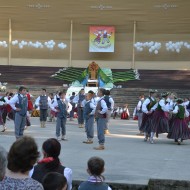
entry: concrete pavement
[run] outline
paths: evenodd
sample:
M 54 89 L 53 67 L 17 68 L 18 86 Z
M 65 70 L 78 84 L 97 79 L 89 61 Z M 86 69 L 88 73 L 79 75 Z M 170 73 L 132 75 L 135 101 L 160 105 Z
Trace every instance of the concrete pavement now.
M 85 180 L 88 176 L 86 170 L 86 164 L 88 159 L 92 156 L 97 156 L 102 157 L 106 162 L 104 175 L 107 181 L 111 182 L 139 184 L 147 184 L 150 178 L 187 180 L 190 180 L 190 140 L 185 141 L 180 145 L 176 145 L 173 141 L 166 138 L 166 134 L 160 135 L 155 144 L 151 144 L 143 141 L 143 137 L 135 135 L 138 134 L 137 121 L 115 119 L 117 120 L 111 120 L 111 124 L 110 129 L 111 135 L 106 136 L 106 143 L 105 145 L 106 149 L 102 151 L 93 150 L 93 147 L 98 145 L 97 137 L 94 138 L 94 144 L 86 145 L 81 142 L 86 139 L 86 136 L 83 128 L 78 128 L 76 120 L 67 122 L 67 135 L 68 141 L 61 141 L 62 147 L 60 158 L 63 164 L 73 170 L 73 179 L 78 180 Z M 55 123 L 48 122 L 46 128 L 40 128 L 39 118 L 32 118 L 31 120 L 32 126 L 25 130 L 25 135 L 30 135 L 35 138 L 39 146 L 39 150 L 41 150 L 41 146 L 44 140 L 48 138 L 55 137 Z M 13 142 L 15 141 L 14 132 L 13 121 L 8 121 L 7 124 L 8 130 L 4 133 L 0 133 L 0 144 L 8 150 Z

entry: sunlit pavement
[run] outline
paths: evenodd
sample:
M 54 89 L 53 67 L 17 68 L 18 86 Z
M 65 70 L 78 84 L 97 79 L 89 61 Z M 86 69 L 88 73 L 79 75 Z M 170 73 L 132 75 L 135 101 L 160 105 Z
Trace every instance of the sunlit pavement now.
M 160 135 L 158 139 L 155 139 L 155 144 L 151 144 L 143 141 L 143 136 L 137 136 L 138 130 L 137 121 L 115 119 L 117 120 L 111 120 L 110 131 L 111 134 L 106 136 L 105 150 L 98 151 L 93 149 L 93 147 L 98 145 L 98 142 L 96 134 L 96 124 L 95 127 L 95 136 L 93 144 L 83 144 L 82 141 L 86 139 L 84 128 L 78 128 L 77 121 L 67 121 L 67 135 L 68 141 L 61 141 L 62 147 L 60 158 L 62 163 L 73 170 L 73 179 L 82 180 L 86 179 L 88 176 L 86 170 L 86 164 L 88 159 L 92 156 L 98 156 L 103 158 L 106 164 L 104 176 L 106 177 L 106 181 L 139 184 L 146 184 L 150 178 L 174 179 L 189 180 L 190 178 L 190 140 L 185 141 L 180 145 L 176 145 L 173 141 L 166 138 L 166 134 Z M 25 135 L 29 135 L 35 138 L 39 146 L 39 150 L 41 151 L 41 145 L 45 139 L 55 137 L 55 122 L 47 122 L 46 128 L 40 128 L 39 118 L 32 118 L 31 120 L 32 126 L 25 130 Z M 15 140 L 14 133 L 13 121 L 7 121 L 7 131 L 4 133 L 0 133 L 0 144 L 8 150 L 11 145 Z

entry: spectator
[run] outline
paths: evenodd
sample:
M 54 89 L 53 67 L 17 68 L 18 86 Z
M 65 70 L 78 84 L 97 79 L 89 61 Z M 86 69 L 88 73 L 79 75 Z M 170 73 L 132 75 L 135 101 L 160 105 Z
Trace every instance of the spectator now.
M 0 146 L 0 180 L 1 182 L 4 178 L 7 164 L 7 153 L 4 148 Z
M 37 165 L 36 165 L 31 173 L 32 174 L 32 178 L 42 183 L 42 180 L 45 175 L 50 172 L 57 172 L 64 175 L 66 177 L 68 186 L 68 190 L 71 190 L 72 188 L 72 170 L 69 168 L 62 166 L 60 163 L 59 157 L 61 149 L 61 145 L 59 141 L 58 140 L 54 138 L 50 138 L 45 141 L 42 146 L 43 154 L 43 159 L 39 161 Z
M 8 169 L 5 177 L 3 181 L 0 182 L 0 189 L 5 190 L 13 190 L 11 189 L 18 190 L 29 190 L 27 189 L 34 190 L 43 190 L 43 186 L 38 182 L 35 180 L 31 178 L 29 178 L 29 172 L 33 167 L 33 166 L 36 162 L 39 155 L 38 149 L 36 144 L 33 138 L 29 137 L 22 137 L 17 140 L 17 141 L 13 143 L 8 154 Z
M 51 172 L 47 174 L 46 174 L 43 179 L 42 182 L 44 189 L 45 190 L 67 190 L 67 180 L 64 175 L 61 174 L 56 172 Z
M 88 190 L 92 189 L 101 190 L 99 189 L 111 190 L 111 188 L 103 181 L 105 180 L 104 176 L 102 176 L 103 171 L 104 173 L 104 167 L 105 163 L 104 160 L 98 157 L 91 157 L 88 161 L 87 167 L 88 167 L 87 171 L 90 176 L 88 180 L 80 184 L 79 189 L 80 190 Z

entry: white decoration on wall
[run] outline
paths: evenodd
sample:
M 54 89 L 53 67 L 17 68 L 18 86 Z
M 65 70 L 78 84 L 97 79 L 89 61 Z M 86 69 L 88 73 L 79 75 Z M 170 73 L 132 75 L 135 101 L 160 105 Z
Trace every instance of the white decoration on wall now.
M 138 42 L 134 44 L 134 46 L 138 52 L 139 50 L 140 52 L 144 50 L 144 48 L 148 48 L 149 53 L 153 53 L 158 54 L 159 52 L 160 47 L 161 49 L 161 43 L 157 42 L 156 42 L 150 41 L 152 42 Z
M 45 47 L 49 49 L 49 50 L 53 50 L 56 44 L 57 43 L 53 40 L 50 40 L 46 42 L 43 43 L 43 42 L 36 41 L 36 42 L 29 41 L 29 42 L 22 40 L 23 41 L 14 40 L 13 42 L 12 40 L 12 44 L 13 46 L 17 46 L 21 49 L 25 48 L 23 47 L 25 46 L 35 48 L 43 48 Z M 57 44 L 57 47 L 61 49 L 64 49 L 68 46 L 65 43 L 61 42 Z M 7 44 L 5 45 L 6 42 L 5 41 L 1 42 L 0 40 L 0 46 L 7 47 Z
M 0 41 L 0 46 L 5 48 L 9 47 L 8 46 L 6 41 Z
M 168 51 L 170 51 L 180 53 L 182 46 L 184 46 L 184 42 L 183 41 L 175 42 L 170 41 L 165 44 L 167 52 Z M 186 43 L 188 44 L 187 41 Z

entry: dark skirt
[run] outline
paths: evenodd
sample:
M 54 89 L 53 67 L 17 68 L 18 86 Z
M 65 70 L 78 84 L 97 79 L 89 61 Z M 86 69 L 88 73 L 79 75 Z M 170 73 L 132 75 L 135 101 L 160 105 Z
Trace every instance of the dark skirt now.
M 142 122 L 139 130 L 143 132 L 147 132 L 145 133 L 150 134 L 151 130 L 151 123 L 153 122 L 151 122 L 153 114 L 154 113 L 148 114 L 150 115 L 143 113 L 142 118 Z
M 163 133 L 168 133 L 169 131 L 169 124 L 168 113 L 167 115 L 164 111 L 158 110 L 156 110 L 153 115 L 152 119 L 151 132 L 153 132 L 157 134 L 157 135 Z
M 170 139 L 174 139 L 176 140 L 181 139 L 183 140 L 190 139 L 190 128 L 189 130 L 188 125 L 185 119 L 183 119 L 175 118 L 173 121 L 173 122 L 170 127 L 170 132 L 169 132 L 167 137 Z

